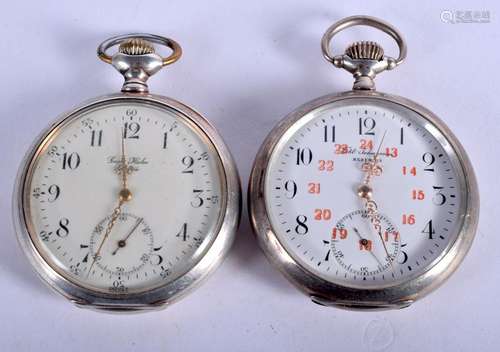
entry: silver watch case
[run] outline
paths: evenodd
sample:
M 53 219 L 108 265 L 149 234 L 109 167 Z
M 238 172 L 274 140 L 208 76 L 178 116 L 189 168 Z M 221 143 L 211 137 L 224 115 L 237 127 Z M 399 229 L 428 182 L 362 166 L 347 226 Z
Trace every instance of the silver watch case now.
M 187 106 L 175 100 L 163 96 L 147 94 L 119 93 L 98 97 L 88 101 L 73 110 L 62 115 L 42 132 L 36 139 L 25 156 L 18 172 L 13 197 L 13 218 L 19 244 L 33 267 L 46 284 L 72 302 L 81 307 L 117 312 L 143 311 L 161 308 L 171 304 L 185 295 L 196 287 L 212 272 L 220 265 L 230 248 L 239 224 L 241 212 L 241 190 L 239 177 L 235 163 L 228 149 L 220 136 L 214 128 L 203 116 Z M 81 111 L 100 104 L 104 104 L 120 100 L 131 100 L 147 103 L 157 104 L 174 111 L 191 123 L 197 126 L 202 130 L 213 145 L 220 159 L 223 170 L 223 181 L 222 190 L 224 202 L 218 228 L 215 236 L 201 259 L 187 272 L 176 279 L 164 285 L 146 292 L 125 294 L 110 294 L 94 291 L 76 284 L 60 274 L 46 262 L 38 251 L 29 234 L 23 206 L 24 202 L 24 189 L 31 163 L 36 156 L 40 145 L 51 132 L 59 128 L 63 124 L 78 115 Z
M 299 289 L 311 298 L 313 302 L 323 305 L 349 309 L 392 309 L 405 307 L 434 290 L 446 280 L 457 268 L 464 258 L 473 241 L 478 223 L 479 211 L 479 194 L 473 169 L 463 148 L 457 139 L 444 123 L 430 111 L 416 103 L 401 97 L 368 90 L 355 90 L 321 97 L 303 105 L 285 117 L 269 134 L 257 154 L 249 181 L 248 196 L 248 205 L 250 221 L 260 246 L 269 260 Z M 465 181 L 464 199 L 465 209 L 462 218 L 463 223 L 457 238 L 435 264 L 418 277 L 393 286 L 374 289 L 361 289 L 344 286 L 317 276 L 295 261 L 280 242 L 272 226 L 266 209 L 265 182 L 268 163 L 279 140 L 293 125 L 310 112 L 327 104 L 353 98 L 360 98 L 394 103 L 416 112 L 439 130 L 451 145 L 463 170 Z

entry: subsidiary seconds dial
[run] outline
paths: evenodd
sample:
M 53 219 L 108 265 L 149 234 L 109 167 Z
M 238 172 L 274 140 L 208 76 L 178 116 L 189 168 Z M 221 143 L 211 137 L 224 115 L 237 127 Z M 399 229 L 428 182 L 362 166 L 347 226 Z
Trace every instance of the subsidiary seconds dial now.
M 461 224 L 460 212 L 463 206 L 460 186 L 461 170 L 456 167 L 455 156 L 441 133 L 416 113 L 395 103 L 358 98 L 326 105 L 309 113 L 291 127 L 281 138 L 274 149 L 267 168 L 265 188 L 267 210 L 272 225 L 280 242 L 294 259 L 309 271 L 326 279 L 354 287 L 380 287 L 411 279 L 433 265 L 455 240 Z

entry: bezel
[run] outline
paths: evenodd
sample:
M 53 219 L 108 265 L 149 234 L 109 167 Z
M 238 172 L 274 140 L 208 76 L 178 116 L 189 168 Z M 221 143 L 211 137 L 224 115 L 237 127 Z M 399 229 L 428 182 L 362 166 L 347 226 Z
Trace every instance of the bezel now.
M 477 227 L 479 215 L 479 195 L 476 181 L 472 166 L 461 144 L 445 124 L 431 111 L 408 99 L 379 92 L 358 90 L 324 96 L 308 102 L 286 116 L 269 134 L 257 154 L 249 181 L 248 194 L 248 207 L 251 224 L 260 246 L 269 260 L 297 287 L 318 304 L 351 309 L 377 309 L 400 308 L 407 306 L 439 287 L 457 268 L 467 253 L 473 241 Z M 456 239 L 440 257 L 422 274 L 412 279 L 390 286 L 371 288 L 351 287 L 333 282 L 313 273 L 294 259 L 280 242 L 279 238 L 272 226 L 266 206 L 265 185 L 269 162 L 277 145 L 285 134 L 311 112 L 332 103 L 355 98 L 360 98 L 398 104 L 417 113 L 440 131 L 454 151 L 464 175 L 464 198 L 465 208 L 462 218 L 463 223 Z
M 239 223 L 241 212 L 241 190 L 238 172 L 231 154 L 220 136 L 212 125 L 200 114 L 191 108 L 173 99 L 158 95 L 146 94 L 120 93 L 98 97 L 85 102 L 76 108 L 63 114 L 51 124 L 37 137 L 24 158 L 19 169 L 13 195 L 13 219 L 18 241 L 28 259 L 38 274 L 47 285 L 79 306 L 108 311 L 141 311 L 162 308 L 178 300 L 196 287 L 218 267 L 229 250 Z M 221 190 L 223 201 L 220 219 L 213 238 L 202 257 L 183 275 L 166 284 L 148 291 L 134 293 L 112 294 L 86 288 L 66 278 L 48 263 L 38 251 L 29 233 L 24 206 L 24 189 L 32 163 L 35 159 L 43 142 L 63 124 L 83 111 L 96 106 L 116 102 L 121 100 L 155 104 L 173 110 L 189 124 L 193 124 L 202 131 L 213 146 L 219 158 L 223 170 Z

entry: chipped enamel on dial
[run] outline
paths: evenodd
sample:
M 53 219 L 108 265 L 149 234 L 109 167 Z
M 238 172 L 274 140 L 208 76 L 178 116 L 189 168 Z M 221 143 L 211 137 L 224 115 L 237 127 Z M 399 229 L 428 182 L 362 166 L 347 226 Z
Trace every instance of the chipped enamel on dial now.
M 171 282 L 192 268 L 203 256 L 220 228 L 222 215 L 224 174 L 219 156 L 210 141 L 199 128 L 175 111 L 159 105 L 129 100 L 125 101 L 101 103 L 71 116 L 53 130 L 39 147 L 35 158 L 32 162 L 25 186 L 24 201 L 25 217 L 31 239 L 41 256 L 54 270 L 74 283 L 91 290 L 115 294 L 143 292 Z M 126 162 L 127 186 L 131 193 L 131 199 L 123 204 L 108 237 L 104 240 L 105 231 L 110 225 L 113 213 L 119 202 L 119 193 L 122 188 L 122 137 Z
M 440 131 L 416 112 L 395 103 L 373 99 L 356 98 L 333 102 L 307 113 L 282 135 L 272 152 L 265 177 L 265 192 L 266 206 L 273 229 L 283 247 L 297 263 L 308 271 L 328 281 L 353 288 L 376 288 L 392 286 L 419 276 L 439 261 L 456 239 L 462 225 L 465 208 L 463 191 L 464 175 L 456 155 Z M 358 188 L 365 179 L 368 166 L 379 146 L 381 173 L 371 176 L 372 199 L 376 204 L 380 231 L 376 230 L 366 211 L 365 202 L 358 194 Z

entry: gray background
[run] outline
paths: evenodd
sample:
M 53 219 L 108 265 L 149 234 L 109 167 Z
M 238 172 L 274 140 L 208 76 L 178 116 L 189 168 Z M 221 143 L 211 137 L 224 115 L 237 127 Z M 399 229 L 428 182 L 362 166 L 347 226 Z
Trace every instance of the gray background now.
M 497 219 L 500 213 L 498 184 L 500 128 L 499 124 L 498 71 L 500 50 L 499 4 L 492 1 L 375 2 L 295 1 L 77 1 L 10 1 L 2 5 L 1 36 L 0 171 L 0 351 L 48 350 L 119 350 L 123 351 L 206 350 L 260 351 L 264 350 L 361 351 L 439 351 L 498 350 L 500 339 L 498 331 L 500 262 Z M 391 22 L 405 35 L 409 48 L 407 62 L 394 71 L 381 74 L 376 81 L 379 90 L 402 95 L 423 104 L 442 117 L 461 140 L 475 167 L 481 192 L 481 219 L 478 233 L 470 253 L 458 271 L 441 289 L 409 308 L 401 311 L 363 313 L 324 308 L 313 304 L 290 285 L 264 258 L 251 234 L 245 207 L 241 228 L 229 257 L 211 279 L 193 294 L 162 312 L 127 316 L 108 315 L 75 308 L 50 290 L 37 278 L 18 247 L 11 224 L 11 192 L 19 162 L 36 134 L 60 113 L 86 99 L 119 90 L 122 78 L 110 67 L 97 60 L 94 47 L 106 37 L 136 30 L 170 36 L 184 47 L 184 57 L 149 81 L 153 92 L 171 96 L 195 107 L 218 127 L 237 160 L 244 188 L 258 147 L 275 122 L 297 106 L 320 95 L 351 89 L 351 77 L 324 62 L 319 49 L 320 37 L 332 22 L 351 14 L 370 14 Z M 443 11 L 485 10 L 490 12 L 491 23 L 447 23 L 440 18 Z M 395 47 L 388 39 L 358 27 L 341 36 L 337 51 L 352 40 L 381 39 L 388 53 L 395 55 Z

